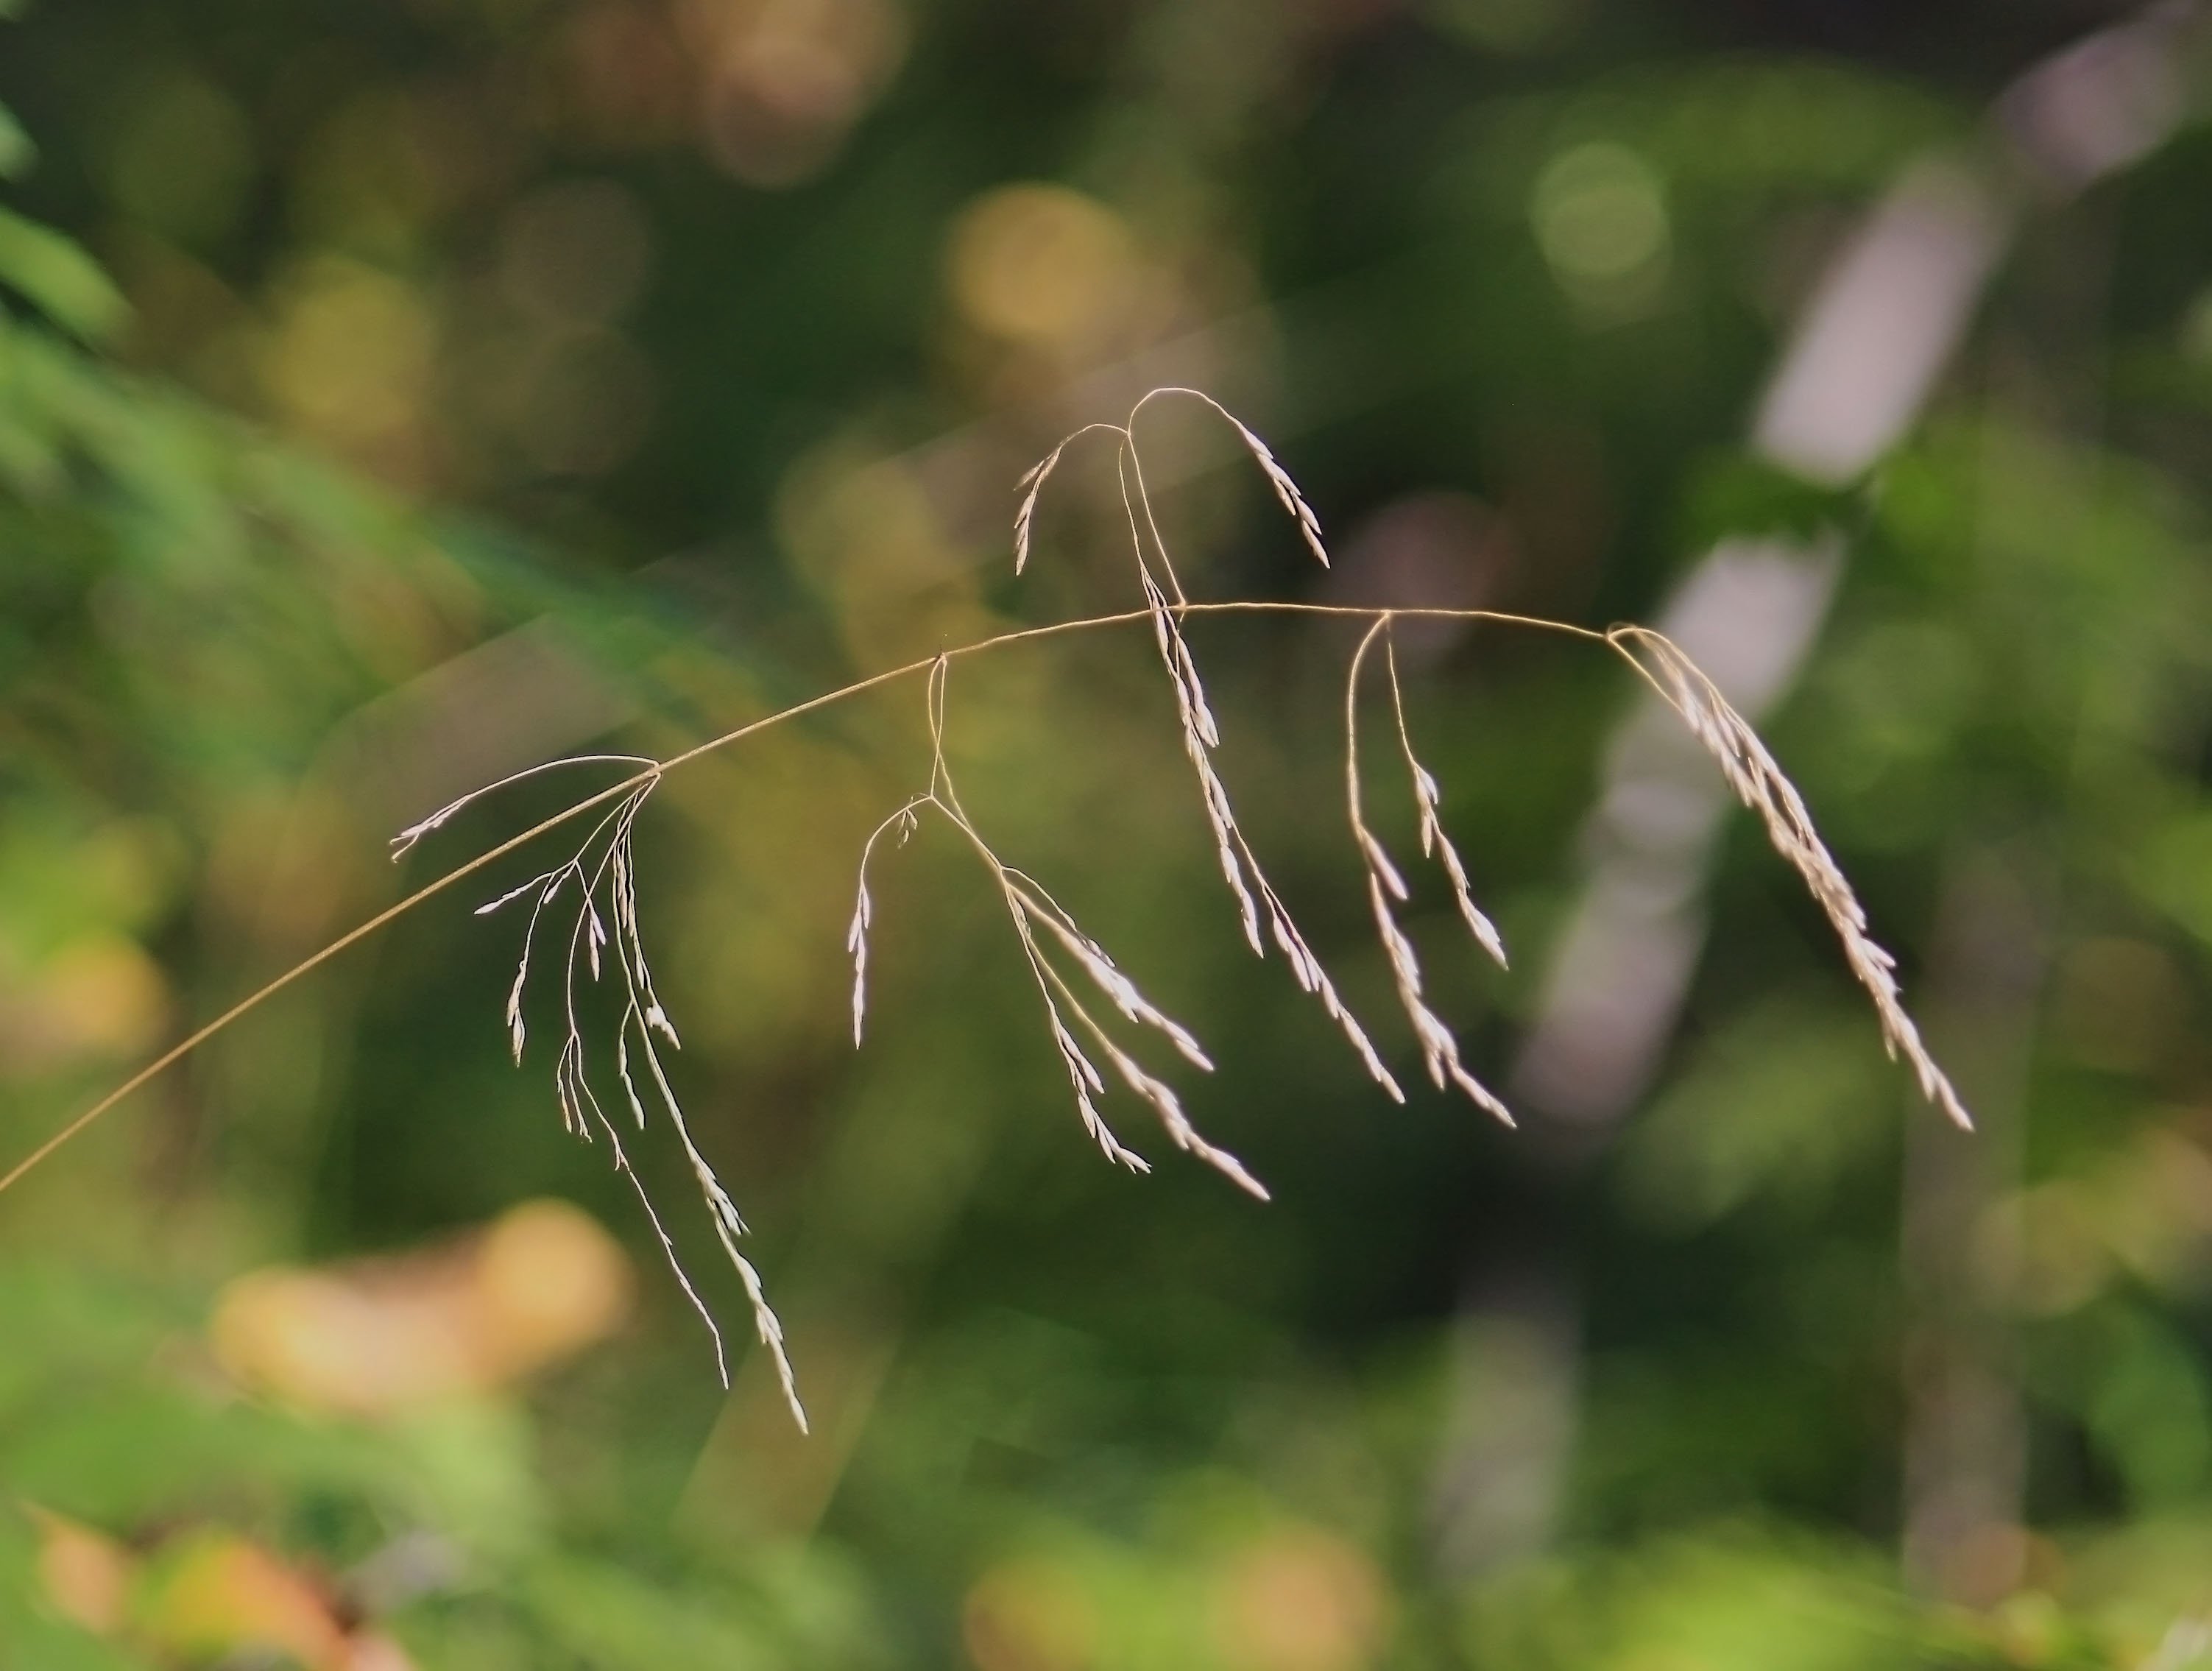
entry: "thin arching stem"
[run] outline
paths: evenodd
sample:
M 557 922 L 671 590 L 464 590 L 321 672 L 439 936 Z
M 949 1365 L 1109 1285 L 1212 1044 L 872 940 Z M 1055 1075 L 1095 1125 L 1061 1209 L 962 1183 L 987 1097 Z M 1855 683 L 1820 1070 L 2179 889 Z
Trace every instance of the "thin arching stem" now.
M 1364 662 L 1377 638 L 1386 635 L 1393 612 L 1387 611 L 1379 612 L 1355 649 L 1347 673 L 1345 702 L 1346 796 L 1350 821 L 1356 837 L 1368 834 L 1361 805 L 1358 727 L 1358 694 Z
M 775 726 L 966 657 L 1049 638 L 1151 622 L 1152 610 L 1136 609 L 1004 632 L 883 671 L 725 732 L 591 794 L 477 854 L 402 898 L 279 974 L 180 1040 L 64 1125 L 0 1176 L 3 1194 L 118 1104 L 298 981 L 414 909 L 539 838 L 595 809 L 614 802 L 671 771 Z M 1401 618 L 1486 623 L 1534 629 L 1620 647 L 1613 635 L 1570 623 L 1487 610 L 1376 607 L 1253 599 L 1171 604 L 1169 610 L 1178 617 L 1248 614 L 1375 620 L 1387 613 Z
M 1140 566 L 1146 562 L 1145 533 L 1149 533 L 1152 550 L 1156 553 L 1175 604 L 1182 605 L 1188 602 L 1160 530 L 1144 477 L 1140 455 L 1132 433 L 1125 431 L 1125 440 L 1116 460 L 1117 477 L 1125 507 L 1128 509 L 1133 542 Z M 1143 507 L 1144 532 L 1139 531 L 1136 506 Z M 1129 483 L 1132 475 L 1134 478 L 1133 504 Z

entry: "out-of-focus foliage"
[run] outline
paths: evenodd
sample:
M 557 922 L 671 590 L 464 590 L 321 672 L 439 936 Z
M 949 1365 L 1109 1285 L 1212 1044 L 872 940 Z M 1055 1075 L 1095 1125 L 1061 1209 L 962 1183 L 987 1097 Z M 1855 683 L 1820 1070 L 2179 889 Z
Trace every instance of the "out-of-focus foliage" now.
M 12 1501 L 0 1542 L 10 1662 L 47 1667 L 282 1662 L 382 1671 L 416 1662 L 510 1666 L 619 1662 L 681 1664 L 871 1663 L 860 1611 L 807 1575 L 816 1598 L 792 1591 L 772 1562 L 740 1574 L 721 1563 L 658 1571 L 556 1540 L 531 1419 L 503 1395 L 411 1402 L 371 1425 L 240 1401 L 195 1336 L 198 1308 L 161 1292 L 17 1263 L 6 1303 L 9 1340 L 20 1344 L 0 1395 Z
M 1206 385 L 1267 433 L 1329 525 L 1337 567 L 1316 571 L 1222 434 L 1164 410 L 1147 452 L 1191 591 L 1648 617 L 1703 549 L 1732 537 L 1843 532 L 1840 590 L 1804 675 L 1770 727 L 1985 1127 L 1959 1139 L 1911 1100 L 1795 880 L 1736 823 L 1705 875 L 1712 932 L 1660 1079 L 1609 1143 L 1493 1131 L 1437 1097 L 1385 1107 L 1279 969 L 1243 953 L 1146 644 L 1108 635 L 960 665 L 950 744 L 969 807 L 1212 1051 L 1191 1111 L 1274 1190 L 1249 1204 L 1115 1110 L 1157 1175 L 1117 1175 L 1087 1149 L 989 881 L 939 831 L 879 860 L 868 1046 L 852 1054 L 842 934 L 865 832 L 927 777 L 918 685 L 772 732 L 671 776 L 639 832 L 645 926 L 687 1047 L 673 1068 L 782 1308 L 817 1431 L 799 1440 L 756 1353 L 727 1396 L 623 1179 L 558 1129 L 546 1061 L 507 1062 L 500 1013 L 520 927 L 466 914 L 534 869 L 521 854 L 292 989 L 0 1198 L 0 1667 L 222 1665 L 1089 1668 L 2159 1666 L 2203 1661 L 2211 1534 L 2212 798 L 2206 793 L 2212 157 L 2184 64 L 2172 137 L 2077 197 L 2008 177 L 2021 228 L 1923 416 L 1862 481 L 1808 484 L 1743 445 L 1762 380 L 1856 221 L 1916 157 L 1991 153 L 1990 99 L 2102 15 L 2060 6 L 1752 8 L 1542 0 L 1266 5 L 1239 0 L 429 0 L 356 9 L 74 0 L 0 27 L 0 1164 L 166 1040 L 595 777 L 526 785 L 388 867 L 383 840 L 454 793 L 538 759 L 600 745 L 659 753 L 941 643 L 1133 599 L 1107 459 L 1074 453 L 1043 505 L 1030 575 L 1006 573 L 1013 482 L 1055 437 L 1166 377 Z M 1503 1085 L 1582 871 L 1577 836 L 1631 689 L 1617 664 L 1548 639 L 1407 630 L 1411 719 L 1515 968 L 1484 975 L 1425 893 L 1407 921 L 1474 1066 Z M 1407 1066 L 1340 815 L 1341 632 L 1220 621 L 1198 626 L 1241 812 L 1347 995 Z M 746 1315 L 658 1130 L 636 1160 L 708 1302 Z M 1926 1544 L 1948 1467 L 1980 1492 L 1959 1534 Z M 1413 812 L 1376 799 L 1377 829 L 1411 852 Z

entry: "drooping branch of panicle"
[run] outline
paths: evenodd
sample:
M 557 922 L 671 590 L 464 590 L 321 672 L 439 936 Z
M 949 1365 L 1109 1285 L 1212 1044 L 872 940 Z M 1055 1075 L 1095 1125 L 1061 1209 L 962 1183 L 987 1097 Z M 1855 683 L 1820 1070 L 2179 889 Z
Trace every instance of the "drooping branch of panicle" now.
M 1430 1078 L 1439 1091 L 1452 1085 L 1508 1126 L 1515 1124 L 1507 1107 L 1463 1066 L 1455 1035 L 1426 1004 L 1415 949 L 1397 921 L 1393 904 L 1407 902 L 1411 892 L 1388 852 L 1364 820 L 1358 750 L 1358 697 L 1362 665 L 1376 639 L 1382 637 L 1398 732 L 1419 808 L 1423 854 L 1436 859 L 1450 879 L 1459 910 L 1477 944 L 1503 968 L 1507 961 L 1501 938 L 1488 917 L 1474 905 L 1464 866 L 1441 824 L 1438 811 L 1441 788 L 1413 753 L 1389 636 L 1391 617 L 1379 615 L 1353 653 L 1347 678 L 1346 697 L 1346 769 L 1347 810 L 1352 835 L 1365 866 L 1371 911 L 1394 979 L 1397 995 L 1419 1042 Z
M 865 842 L 847 945 L 855 963 L 852 1008 L 856 1046 L 864 1036 L 872 902 L 869 869 L 886 834 L 905 844 L 928 811 L 941 817 L 975 853 L 1006 908 L 1087 1133 L 1109 1158 L 1137 1172 L 1149 1166 L 1109 1129 L 1097 1107 L 1112 1075 L 1154 1110 L 1172 1141 L 1263 1200 L 1266 1193 L 1240 1162 L 1197 1133 L 1172 1088 L 1143 1066 L 1101 1018 L 1100 999 L 1140 1033 L 1153 1033 L 1201 1072 L 1213 1066 L 1188 1030 L 1156 1006 L 1042 883 L 1000 858 L 963 806 L 946 756 L 946 704 L 952 662 L 1005 646 L 1142 623 L 1150 624 L 1219 865 L 1248 945 L 1263 957 L 1271 940 L 1386 1092 L 1402 1102 L 1404 1093 L 1290 914 L 1241 827 L 1215 760 L 1222 738 L 1184 628 L 1200 616 L 1257 614 L 1359 620 L 1369 629 L 1351 659 L 1346 692 L 1346 807 L 1378 936 L 1428 1074 L 1510 1123 L 1508 1110 L 1464 1066 L 1455 1036 L 1429 1005 L 1413 945 L 1397 917 L 1411 890 L 1364 814 L 1357 706 L 1363 669 L 1379 640 L 1400 748 L 1412 783 L 1422 851 L 1444 871 L 1458 914 L 1478 945 L 1503 966 L 1505 952 L 1494 925 L 1475 904 L 1467 867 L 1443 826 L 1440 785 L 1414 752 L 1390 632 L 1395 617 L 1486 622 L 1535 629 L 1607 646 L 1676 711 L 1806 884 L 1842 939 L 1846 963 L 1872 999 L 1888 1050 L 1911 1062 L 1924 1094 L 1962 1127 L 1972 1121 L 1904 1009 L 1891 956 L 1869 937 L 1865 911 L 1817 833 L 1803 801 L 1751 727 L 1677 645 L 1640 626 L 1598 631 L 1571 623 L 1484 610 L 1368 607 L 1273 600 L 1192 601 L 1184 592 L 1146 489 L 1136 423 L 1152 402 L 1173 396 L 1199 401 L 1231 425 L 1318 562 L 1329 561 L 1318 519 L 1297 484 L 1255 431 L 1199 391 L 1169 387 L 1145 396 L 1121 424 L 1090 424 L 1060 441 L 1021 481 L 1014 525 L 1015 569 L 1027 565 L 1040 494 L 1073 443 L 1094 433 L 1111 436 L 1142 607 L 1008 631 L 877 673 L 727 731 L 669 758 L 594 753 L 540 763 L 458 798 L 393 838 L 395 859 L 493 792 L 555 770 L 595 765 L 629 768 L 628 775 L 465 860 L 281 974 L 152 1060 L 0 1176 L 3 1193 L 130 1094 L 305 975 L 430 898 L 558 827 L 599 813 L 568 858 L 480 908 L 480 914 L 532 902 L 503 1018 L 518 1063 L 526 1050 L 530 970 L 547 938 L 559 933 L 562 1029 L 553 1085 L 565 1128 L 586 1141 L 606 1139 L 616 1167 L 629 1178 L 683 1291 L 707 1323 L 726 1385 L 728 1378 L 720 1328 L 688 1275 L 602 1102 L 586 1058 L 586 993 L 614 969 L 614 1078 L 639 1131 L 649 1124 L 640 1068 L 690 1166 L 720 1241 L 738 1273 L 795 1420 L 805 1425 L 781 1328 L 738 1242 L 746 1227 L 690 1130 L 661 1054 L 678 1042 L 650 971 L 639 914 L 635 826 L 666 774 L 767 729 L 909 677 L 924 675 L 931 761 L 927 787 L 891 811 Z
M 1759 815 L 1777 852 L 1797 871 L 1842 942 L 1848 967 L 1874 1003 L 1890 1056 L 1903 1055 L 1912 1068 L 1923 1095 L 1962 1129 L 1972 1129 L 1971 1117 L 1949 1080 L 1923 1043 L 1917 1027 L 1903 1007 L 1893 955 L 1871 939 L 1863 906 L 1820 836 L 1802 797 L 1749 724 L 1679 647 L 1651 629 L 1627 625 L 1610 630 L 1607 640 L 1673 708 L 1715 760 L 1743 804 Z
M 601 982 L 610 961 L 619 975 L 619 1011 L 615 1030 L 615 1075 L 637 1130 L 645 1131 L 648 1116 L 633 1064 L 632 1047 L 692 1170 L 718 1237 L 746 1291 L 759 1340 L 771 1354 L 788 1407 L 802 1431 L 807 1425 L 778 1318 L 769 1303 L 759 1273 L 737 1244 L 747 1229 L 729 1195 L 696 1144 L 664 1065 L 659 1047 L 680 1048 L 680 1040 L 654 986 L 640 921 L 635 833 L 638 816 L 661 781 L 661 763 L 637 756 L 584 756 L 553 762 L 461 797 L 393 838 L 395 860 L 480 797 L 526 776 L 562 766 L 617 763 L 643 768 L 641 781 L 623 792 L 565 860 L 477 908 L 477 915 L 488 915 L 527 896 L 532 902 L 504 1013 L 512 1053 L 520 1066 L 527 1042 L 526 999 L 541 925 L 556 905 L 569 911 L 559 973 L 563 1031 L 555 1061 L 554 1090 L 565 1131 L 586 1142 L 605 1138 L 617 1169 L 629 1180 L 682 1291 L 708 1328 L 722 1384 L 730 1381 L 720 1326 L 684 1267 L 680 1256 L 594 1087 L 588 1066 L 581 993 L 586 981 Z
M 998 889 L 1046 1013 L 1048 1031 L 1067 1075 L 1085 1132 L 1109 1158 L 1136 1172 L 1149 1172 L 1149 1163 L 1121 1142 L 1099 1111 L 1095 1099 L 1106 1094 L 1108 1083 L 1089 1050 L 1103 1054 L 1125 1087 L 1152 1107 L 1173 1142 L 1262 1200 L 1267 1194 L 1236 1157 L 1204 1139 L 1189 1120 L 1172 1087 L 1145 1067 L 1099 1018 L 1093 1004 L 1061 966 L 1069 963 L 1129 1024 L 1155 1031 L 1191 1065 L 1210 1072 L 1213 1065 L 1191 1032 L 1152 1003 L 1056 898 L 1031 875 L 1005 862 L 980 833 L 961 801 L 944 748 L 951 664 L 942 656 L 930 668 L 927 696 L 932 758 L 929 787 L 890 815 L 865 843 L 848 946 L 854 959 L 853 1010 L 856 1047 L 861 1041 L 866 1007 L 866 965 L 873 904 L 867 881 L 869 862 L 880 836 L 896 828 L 902 845 L 917 827 L 920 810 L 933 809 L 964 837 Z
M 1017 513 L 1017 568 L 1026 563 L 1036 498 L 1072 441 L 1096 430 L 1117 437 L 1117 471 L 1139 586 L 1176 708 L 1184 750 L 1193 769 L 1223 875 L 1237 905 L 1244 937 L 1255 956 L 1265 957 L 1267 939 L 1279 946 L 1300 987 L 1314 996 L 1342 1032 L 1370 1073 L 1394 1100 L 1403 1103 L 1405 1094 L 1295 921 L 1245 836 L 1213 759 L 1222 738 L 1180 618 L 1190 611 L 1146 487 L 1135 431 L 1137 420 L 1153 400 L 1180 396 L 1200 402 L 1229 423 L 1259 466 L 1314 556 L 1325 568 L 1329 562 L 1317 515 L 1261 439 L 1212 398 L 1194 390 L 1170 386 L 1143 396 L 1121 426 L 1093 425 L 1063 441 L 1023 479 L 1024 495 Z

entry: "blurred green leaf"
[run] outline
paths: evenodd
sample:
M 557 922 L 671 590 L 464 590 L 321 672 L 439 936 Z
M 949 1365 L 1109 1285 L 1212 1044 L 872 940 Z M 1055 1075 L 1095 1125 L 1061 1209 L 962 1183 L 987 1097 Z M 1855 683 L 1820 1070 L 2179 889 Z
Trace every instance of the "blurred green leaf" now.
M 86 342 L 98 343 L 113 333 L 128 316 L 128 305 L 100 266 L 76 244 L 57 232 L 0 208 L 0 281 L 19 291 L 59 325 Z
M 1857 520 L 1858 495 L 1855 489 L 1824 488 L 1747 453 L 1732 451 L 1707 457 L 1692 469 L 1684 501 L 1681 537 L 1686 549 L 1700 550 L 1731 537 L 1785 535 L 1801 539 Z
M 1552 1563 L 1521 1569 L 1474 1589 L 1465 1603 L 1462 1639 L 1474 1664 L 1516 1667 L 1516 1671 L 1630 1671 L 1663 1667 L 1717 1671 L 1875 1671 L 1927 1662 L 1916 1651 L 1913 1610 L 1888 1590 L 1873 1553 L 1844 1544 L 1824 1544 L 1779 1528 L 1729 1526 L 1657 1540 L 1581 1564 Z
M 2203 944 L 2212 945 L 2212 807 L 2189 806 L 2149 824 L 2129 858 L 2130 879 L 2146 902 L 2166 914 Z
M 556 1559 L 529 1572 L 521 1592 L 526 1604 L 556 1640 L 589 1662 L 648 1664 L 674 1671 L 742 1671 L 777 1664 L 745 1622 L 702 1595 L 680 1596 L 604 1564 Z
M 1653 1224 L 1681 1231 L 1700 1228 L 1763 1197 L 1790 1210 L 1813 1208 L 1847 1170 L 1884 1143 L 1896 1092 L 1876 1036 L 1854 1004 L 1817 1008 L 1801 1001 L 1778 1000 L 1746 1014 L 1692 1054 L 1686 1068 L 1628 1135 L 1621 1158 L 1623 1188 L 1633 1204 Z
M 27 134 L 5 105 L 0 105 L 0 178 L 14 177 L 24 172 L 36 158 L 36 149 Z

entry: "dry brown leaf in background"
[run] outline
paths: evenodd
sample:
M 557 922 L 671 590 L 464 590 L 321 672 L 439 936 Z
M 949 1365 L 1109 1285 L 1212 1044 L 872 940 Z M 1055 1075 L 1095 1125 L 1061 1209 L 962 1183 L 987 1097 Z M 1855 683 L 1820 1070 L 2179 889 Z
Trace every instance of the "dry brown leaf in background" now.
M 219 1302 L 210 1333 L 218 1359 L 240 1384 L 304 1408 L 372 1417 L 442 1399 L 494 1392 L 605 1338 L 628 1319 L 634 1279 L 625 1254 L 597 1221 L 568 1202 L 539 1200 L 512 1208 L 483 1230 L 450 1245 L 392 1259 L 355 1261 L 314 1270 L 274 1267 L 251 1273 L 228 1285 Z
M 135 1557 L 122 1544 L 87 1525 L 33 1504 L 26 1505 L 40 1540 L 36 1567 L 40 1588 L 58 1613 L 95 1634 L 110 1635 L 123 1624 L 137 1564 Z

